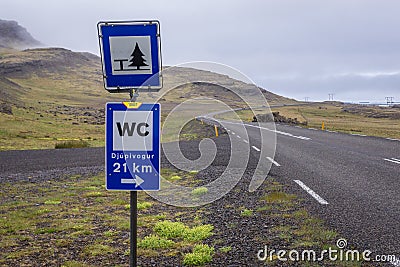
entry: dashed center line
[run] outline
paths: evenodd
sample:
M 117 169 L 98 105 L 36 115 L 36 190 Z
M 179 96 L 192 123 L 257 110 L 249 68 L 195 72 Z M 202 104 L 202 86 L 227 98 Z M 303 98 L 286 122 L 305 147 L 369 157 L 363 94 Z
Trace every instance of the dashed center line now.
M 242 140 L 246 143 L 249 143 L 248 140 L 244 139 Z
M 235 135 L 239 138 L 242 138 L 238 135 Z
M 395 141 L 400 141 L 400 139 L 389 138 L 385 138 L 388 140 Z
M 257 151 L 260 151 L 260 149 L 254 146 L 252 146 L 253 149 Z
M 226 123 L 232 124 L 241 125 L 249 127 L 258 128 L 258 129 L 267 130 L 279 134 L 291 137 L 296 138 L 303 140 L 312 140 L 311 138 L 302 136 L 297 136 L 290 133 L 280 131 L 275 129 L 271 129 L 255 125 L 250 124 L 238 123 L 234 122 L 224 121 Z M 236 134 L 233 132 L 232 130 L 232 134 Z
M 274 165 L 278 167 L 281 166 L 280 164 L 275 161 L 275 160 L 270 157 L 265 157 L 270 161 L 274 164 Z
M 352 133 L 351 135 L 356 136 L 366 137 L 367 135 L 360 134 L 356 134 Z
M 298 180 L 294 180 L 295 184 L 296 183 L 309 194 L 321 204 L 324 205 L 330 204 L 328 202 L 321 197 L 311 189 L 302 182 L 303 181 Z
M 400 164 L 400 159 L 394 158 L 388 159 L 384 158 L 384 160 L 390 162 L 398 164 Z

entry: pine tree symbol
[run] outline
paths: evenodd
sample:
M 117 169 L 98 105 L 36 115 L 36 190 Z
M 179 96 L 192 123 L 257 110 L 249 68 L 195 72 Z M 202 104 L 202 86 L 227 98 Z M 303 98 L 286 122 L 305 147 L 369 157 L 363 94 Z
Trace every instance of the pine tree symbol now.
M 136 65 L 137 70 L 140 70 L 140 67 L 143 66 L 149 66 L 144 62 L 147 61 L 143 58 L 144 56 L 144 55 L 141 51 L 137 42 L 136 43 L 134 50 L 131 55 L 132 59 L 128 61 L 132 63 L 128 65 L 135 67 Z

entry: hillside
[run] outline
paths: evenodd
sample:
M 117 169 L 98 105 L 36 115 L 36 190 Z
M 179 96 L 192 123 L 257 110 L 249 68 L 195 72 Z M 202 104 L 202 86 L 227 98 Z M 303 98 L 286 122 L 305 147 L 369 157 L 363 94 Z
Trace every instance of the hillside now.
M 38 47 L 43 45 L 40 42 L 33 38 L 29 32 L 15 21 L 0 20 L 0 47 L 5 48 L 19 49 L 23 49 L 31 47 Z
M 0 150 L 11 149 L 53 148 L 55 143 L 65 140 L 83 139 L 89 142 L 92 146 L 104 145 L 104 106 L 106 102 L 117 101 L 125 101 L 129 99 L 129 94 L 110 94 L 103 87 L 100 57 L 89 53 L 75 52 L 61 48 L 31 48 L 41 44 L 16 22 L 0 20 Z M 224 87 L 236 88 L 245 95 L 254 96 L 257 90 L 261 90 L 270 103 L 291 103 L 295 101 L 274 94 L 221 74 L 190 68 L 170 68 L 164 67 L 164 87 L 175 88 L 166 94 L 164 89 L 157 93 L 140 93 L 139 102 L 152 102 L 158 99 L 162 105 L 163 117 L 173 108 L 183 101 L 197 97 L 217 99 L 233 108 L 242 107 L 246 105 L 243 101 Z M 207 83 L 201 81 L 217 81 L 219 85 Z M 189 83 L 193 78 L 200 82 Z M 207 110 L 201 107 L 197 107 L 202 112 Z M 24 47 L 32 47 L 24 50 L 17 50 Z
M 100 57 L 87 53 L 80 53 L 61 48 L 37 48 L 20 51 L 0 48 L 0 149 L 33 148 L 53 147 L 56 142 L 60 140 L 83 139 L 90 141 L 91 145 L 102 145 L 104 133 L 104 103 L 112 101 L 124 101 L 129 99 L 128 94 L 110 94 L 103 88 Z M 189 68 L 175 68 L 165 72 L 164 83 L 168 88 L 170 84 L 177 85 L 175 89 L 164 95 L 163 90 L 158 93 L 140 93 L 140 101 L 154 101 L 159 98 L 164 114 L 183 101 L 197 97 L 206 97 L 216 99 L 234 108 L 246 105 L 237 97 L 226 89 L 218 85 L 203 83 L 186 83 L 190 78 L 195 77 L 199 81 L 215 80 L 223 86 L 233 86 L 250 95 L 254 93 L 255 87 L 220 74 Z M 294 101 L 263 90 L 268 101 L 290 103 Z

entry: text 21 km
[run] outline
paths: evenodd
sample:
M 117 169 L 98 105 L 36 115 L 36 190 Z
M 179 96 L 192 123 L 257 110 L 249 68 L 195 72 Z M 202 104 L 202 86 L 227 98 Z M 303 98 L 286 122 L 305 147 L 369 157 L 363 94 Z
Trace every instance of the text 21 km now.
M 121 171 L 125 173 L 129 171 L 132 173 L 152 173 L 153 171 L 152 165 L 142 165 L 134 163 L 132 164 L 132 168 L 128 169 L 127 163 L 123 163 L 123 164 L 117 162 L 113 164 L 113 168 L 114 168 L 113 172 L 118 173 L 122 172 Z

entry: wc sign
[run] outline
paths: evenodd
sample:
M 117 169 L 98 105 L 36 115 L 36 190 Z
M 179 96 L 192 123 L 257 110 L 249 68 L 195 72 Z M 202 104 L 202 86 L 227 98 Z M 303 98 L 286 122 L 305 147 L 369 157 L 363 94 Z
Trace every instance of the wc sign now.
M 130 90 L 132 88 L 138 88 L 142 91 L 157 91 L 162 88 L 161 61 L 161 54 L 160 25 L 158 21 L 140 21 L 124 22 L 100 22 L 97 24 L 102 63 L 103 77 L 105 89 L 111 92 L 122 92 Z
M 160 186 L 160 104 L 143 104 L 135 102 L 124 102 L 122 103 L 106 103 L 106 110 L 106 188 L 109 190 L 126 190 L 130 191 L 151 190 L 159 190 Z

